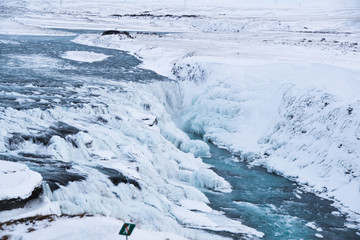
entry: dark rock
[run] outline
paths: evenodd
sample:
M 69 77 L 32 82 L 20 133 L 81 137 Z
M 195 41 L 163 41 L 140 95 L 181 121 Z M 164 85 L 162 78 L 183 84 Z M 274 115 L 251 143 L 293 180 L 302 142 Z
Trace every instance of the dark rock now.
M 51 158 L 51 155 L 36 154 L 32 153 L 22 152 L 20 152 L 17 154 L 26 158 L 30 158 L 41 159 Z
M 0 200 L 0 211 L 9 210 L 16 208 L 21 208 L 25 206 L 28 202 L 35 199 L 39 197 L 43 190 L 42 186 L 38 186 L 40 187 L 35 188 L 29 198 L 23 199 L 19 198 L 13 199 Z
M 150 110 L 151 109 L 151 105 L 149 104 L 144 104 L 142 105 L 144 110 Z
M 138 181 L 134 179 L 132 179 L 124 175 L 120 172 L 114 169 L 103 167 L 99 167 L 96 167 L 96 169 L 107 176 L 108 176 L 109 180 L 115 185 L 117 185 L 120 183 L 130 184 L 134 185 L 137 189 L 141 190 L 141 187 Z
M 102 122 L 100 123 L 107 124 L 108 122 L 108 120 L 100 116 L 100 117 L 97 118 L 97 121 Z
M 104 31 L 102 34 L 102 36 L 107 35 L 124 35 L 129 38 L 133 38 L 128 31 L 124 31 L 112 30 L 106 30 L 108 31 Z
M 51 168 L 53 169 L 48 169 L 45 173 L 45 171 L 41 173 L 45 182 L 49 185 L 50 189 L 52 192 L 60 188 L 60 186 L 67 186 L 69 182 L 81 181 L 86 179 L 86 177 L 78 173 L 72 172 L 65 168 Z
M 41 158 L 36 158 L 26 157 L 6 154 L 0 154 L 0 159 L 13 162 L 17 162 L 25 164 L 31 169 L 38 172 L 42 175 L 43 179 L 49 186 L 51 191 L 55 191 L 62 186 L 67 186 L 69 182 L 81 181 L 86 179 L 86 175 L 76 172 L 72 166 L 72 164 L 56 160 Z M 30 156 L 34 154 L 21 154 L 24 155 Z
M 49 145 L 50 141 L 53 136 L 58 136 L 62 138 L 66 139 L 66 136 L 70 135 L 74 135 L 81 131 L 79 130 L 81 129 L 76 128 L 65 123 L 58 121 L 47 130 L 37 135 L 29 135 L 18 133 L 13 133 L 12 137 L 8 139 L 8 148 L 11 150 L 15 150 L 19 144 L 25 141 L 32 141 L 33 143 L 45 145 L 45 146 Z
M 116 35 L 120 34 L 120 31 L 114 30 L 109 30 L 105 31 L 101 34 L 104 35 Z
M 198 15 L 189 14 L 179 15 L 168 14 L 162 15 L 161 14 L 159 15 L 151 14 L 147 12 L 146 13 L 134 14 L 126 14 L 122 15 L 120 14 L 114 14 L 110 16 L 117 17 L 135 17 L 152 18 L 177 18 L 175 19 L 184 18 L 199 18 L 202 16 Z
M 158 124 L 158 121 L 156 117 L 152 124 L 149 124 L 149 126 L 153 126 Z

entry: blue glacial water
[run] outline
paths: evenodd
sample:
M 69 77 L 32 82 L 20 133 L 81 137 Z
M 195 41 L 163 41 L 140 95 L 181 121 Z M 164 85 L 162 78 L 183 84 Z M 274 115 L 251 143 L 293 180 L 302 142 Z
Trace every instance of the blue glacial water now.
M 213 208 L 223 212 L 231 218 L 239 220 L 246 225 L 254 228 L 265 233 L 264 239 L 273 240 L 288 240 L 292 239 L 297 240 L 321 239 L 332 240 L 355 240 L 360 238 L 356 230 L 346 227 L 346 218 L 343 216 L 336 215 L 337 209 L 331 205 L 332 201 L 321 198 L 311 193 L 305 191 L 297 184 L 280 176 L 268 172 L 264 169 L 259 167 L 251 167 L 247 164 L 241 161 L 226 150 L 222 149 L 210 144 L 212 157 L 204 160 L 207 163 L 213 165 L 213 170 L 223 177 L 232 185 L 233 191 L 230 193 L 216 193 L 209 191 L 204 192 L 210 200 L 210 206 Z M 240 239 L 236 235 L 223 233 L 235 239 Z M 307 224 L 314 227 L 305 226 Z

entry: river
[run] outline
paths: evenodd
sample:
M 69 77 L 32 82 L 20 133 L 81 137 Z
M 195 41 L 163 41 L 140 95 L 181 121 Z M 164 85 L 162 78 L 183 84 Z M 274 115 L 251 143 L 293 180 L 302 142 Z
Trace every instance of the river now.
M 274 240 L 275 239 L 325 239 L 329 240 L 352 239 L 359 239 L 360 237 L 356 234 L 356 230 L 345 227 L 347 222 L 345 217 L 340 215 L 337 209 L 332 206 L 333 202 L 319 197 L 312 193 L 306 192 L 303 187 L 294 182 L 272 173 L 267 172 L 264 168 L 249 165 L 230 153 L 226 149 L 221 149 L 209 143 L 211 149 L 212 157 L 204 160 L 207 163 L 211 164 L 216 172 L 230 183 L 233 189 L 231 193 L 226 194 L 207 191 L 205 192 L 211 202 L 210 207 L 224 212 L 230 217 L 241 221 L 245 224 L 265 233 L 264 239 Z M 236 239 L 236 236 L 230 235 Z
M 0 71 L 0 107 L 6 108 L 11 107 L 19 111 L 37 108 L 44 110 L 56 107 L 74 107 L 94 101 L 97 96 L 90 92 L 82 92 L 78 89 L 85 85 L 96 87 L 104 86 L 121 92 L 122 88 L 111 83 L 118 81 L 132 81 L 145 83 L 149 81 L 170 81 L 156 73 L 139 67 L 140 61 L 135 57 L 120 51 L 81 45 L 71 42 L 72 37 L 16 36 L 3 36 L 1 46 Z M 224 178 L 232 185 L 233 191 L 230 193 L 204 192 L 210 200 L 211 207 L 225 213 L 228 217 L 239 220 L 247 225 L 265 233 L 265 239 L 273 240 L 278 239 L 317 239 L 321 238 L 329 240 L 352 239 L 360 239 L 355 230 L 345 227 L 346 219 L 332 206 L 332 202 L 316 196 L 303 190 L 301 186 L 280 176 L 274 175 L 259 167 L 251 167 L 226 151 L 211 145 L 212 157 L 203 160 L 213 166 L 214 171 Z M 37 155 L 20 152 L 12 154 L 2 152 L 0 159 L 25 163 L 32 169 L 41 173 L 53 191 L 71 181 L 81 181 L 91 176 L 77 168 L 73 168 L 73 163 L 67 163 L 53 160 L 47 155 Z M 59 123 L 41 136 L 31 136 L 15 135 L 8 142 L 17 144 L 30 138 L 35 142 L 40 142 L 46 145 L 50 138 L 55 135 L 64 137 L 79 132 L 76 128 Z M 95 52 L 111 56 L 105 61 L 101 61 L 96 64 L 72 61 L 60 57 L 65 51 L 80 51 Z M 222 235 L 238 239 L 236 235 L 223 232 Z

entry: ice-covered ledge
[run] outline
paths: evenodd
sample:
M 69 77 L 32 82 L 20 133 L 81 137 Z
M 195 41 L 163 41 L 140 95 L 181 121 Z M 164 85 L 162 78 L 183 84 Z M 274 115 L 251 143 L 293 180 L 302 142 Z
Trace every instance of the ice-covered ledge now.
M 0 161 L 0 211 L 9 210 L 15 208 L 23 207 L 28 201 L 34 199 L 38 197 L 42 190 L 42 176 L 38 173 L 31 170 L 26 166 L 22 164 L 5 161 Z

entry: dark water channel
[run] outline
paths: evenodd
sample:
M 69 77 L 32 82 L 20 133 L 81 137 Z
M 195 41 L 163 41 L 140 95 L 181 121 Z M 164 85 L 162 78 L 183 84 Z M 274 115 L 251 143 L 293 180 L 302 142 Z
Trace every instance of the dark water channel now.
M 356 230 L 345 227 L 346 220 L 344 216 L 339 215 L 337 209 L 331 206 L 332 202 L 305 191 L 299 185 L 280 176 L 268 172 L 264 169 L 259 167 L 250 167 L 245 163 L 240 161 L 225 150 L 210 144 L 212 157 L 208 159 L 204 159 L 205 162 L 212 165 L 214 170 L 231 184 L 233 189 L 231 193 L 223 193 L 205 192 L 211 202 L 210 206 L 215 209 L 222 211 L 231 218 L 239 220 L 246 225 L 265 233 L 264 239 L 274 240 L 281 239 L 292 239 L 297 240 L 302 239 L 351 240 L 360 239 Z M 239 239 L 235 235 L 230 235 L 233 239 Z

